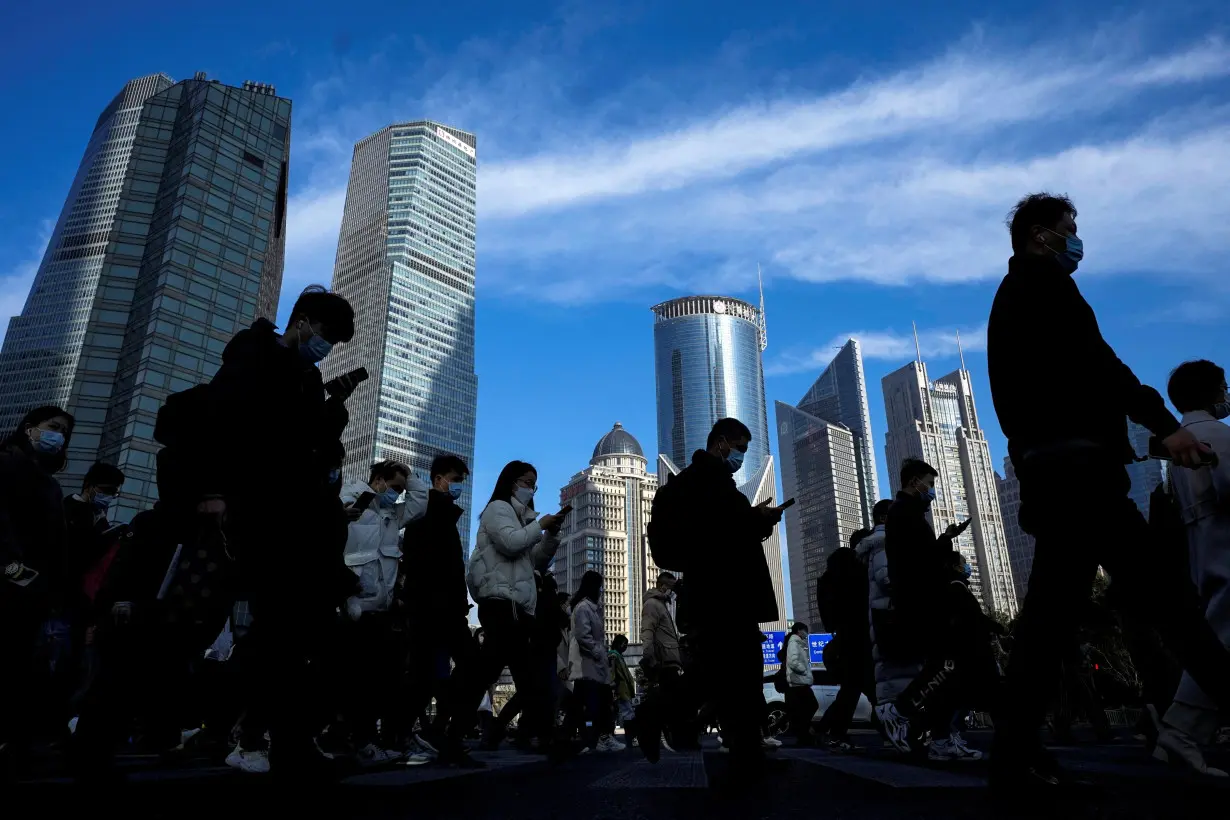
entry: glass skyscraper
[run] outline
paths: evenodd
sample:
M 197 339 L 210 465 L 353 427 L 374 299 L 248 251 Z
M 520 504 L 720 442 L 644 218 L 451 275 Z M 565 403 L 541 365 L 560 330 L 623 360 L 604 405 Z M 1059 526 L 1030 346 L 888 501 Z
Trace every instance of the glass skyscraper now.
M 653 306 L 660 483 L 689 464 L 694 451 L 705 448 L 708 435 L 717 419 L 730 416 L 743 422 L 753 434 L 742 468 L 733 477 L 743 493 L 756 504 L 775 495 L 775 470 L 769 448 L 762 356 L 766 343 L 763 310 L 741 300 L 718 296 L 688 296 Z M 776 531 L 763 545 L 778 599 L 779 627 L 785 624 L 785 592 L 782 574 L 780 541 Z
M 939 534 L 950 524 L 973 518 L 973 523 L 953 546 L 965 554 L 973 568 L 971 588 L 988 609 L 1014 616 L 1018 608 L 995 478 L 987 443 L 978 422 L 968 372 L 963 368 L 933 383 L 929 380 L 925 364 L 919 359 L 884 377 L 882 383 L 888 427 L 885 446 L 890 483 L 894 494 L 900 490 L 900 469 L 905 458 L 921 458 L 937 470 L 936 497 L 929 510 L 932 525 Z
M 1004 521 L 1004 528 L 1018 602 L 1024 601 L 1028 586 L 1028 580 L 1032 567 L 1035 545 L 1033 537 L 1021 529 L 1019 522 L 1019 516 L 1021 504 L 1020 493 L 1020 483 L 1010 458 L 1006 456 L 1004 460 L 1004 477 L 996 476 L 1000 506 Z
M 1167 462 L 1147 458 L 1149 438 L 1153 435 L 1148 429 L 1127 419 L 1127 436 L 1137 458 L 1144 459 L 1130 464 L 1126 467 L 1131 482 L 1130 497 L 1147 520 L 1150 514 L 1150 503 L 1152 492 L 1166 480 L 1166 470 Z
M 361 366 L 371 375 L 347 402 L 351 419 L 342 439 L 346 450 L 345 473 L 366 481 L 371 463 L 388 458 L 405 463 L 426 481 L 433 457 L 446 453 L 459 455 L 473 468 L 478 379 L 474 367 L 476 231 L 476 136 L 428 120 L 389 125 L 355 146 L 333 277 L 333 289 L 349 300 L 356 312 L 356 336 L 322 364 L 326 380 Z M 464 514 L 457 524 L 468 553 L 470 517 Z M 467 481 L 459 505 L 471 510 L 472 486 Z
M 0 423 L 12 429 L 25 411 L 38 404 L 58 403 L 77 416 L 67 470 L 59 479 L 73 492 L 95 459 L 118 465 L 128 477 L 111 517 L 124 521 L 156 500 L 154 423 L 165 396 L 208 380 L 221 364 L 221 352 L 230 338 L 257 318 L 275 316 L 282 277 L 291 104 L 268 85 L 248 82 L 237 88 L 198 75 L 178 84 L 162 73 L 130 81 L 101 113 L 21 315 L 11 320 L 0 357 L 0 379 L 6 387 L 0 401 Z
M 784 497 L 797 499 L 797 504 L 785 513 L 794 617 L 820 629 L 820 617 L 815 585 L 834 549 L 848 545 L 850 534 L 871 524 L 871 510 L 878 498 L 878 484 L 871 438 L 871 425 L 860 347 L 854 338 L 845 344 L 795 407 L 779 401 L 775 405 Z

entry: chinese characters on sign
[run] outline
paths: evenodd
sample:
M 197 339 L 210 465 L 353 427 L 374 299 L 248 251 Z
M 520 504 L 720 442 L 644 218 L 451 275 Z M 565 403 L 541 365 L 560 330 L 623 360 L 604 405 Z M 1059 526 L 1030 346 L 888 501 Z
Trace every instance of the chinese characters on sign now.
M 763 665 L 778 665 L 778 654 L 786 637 L 786 633 L 779 631 L 765 633 L 768 638 L 762 645 Z M 810 659 L 812 664 L 822 664 L 824 647 L 832 640 L 832 633 L 815 633 L 808 636 Z

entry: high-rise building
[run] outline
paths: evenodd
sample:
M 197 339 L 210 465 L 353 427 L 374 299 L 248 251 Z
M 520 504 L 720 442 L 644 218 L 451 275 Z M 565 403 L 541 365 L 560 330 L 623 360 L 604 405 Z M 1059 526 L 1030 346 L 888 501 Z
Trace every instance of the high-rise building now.
M 1028 581 L 1032 566 L 1034 551 L 1034 538 L 1022 530 L 1019 523 L 1020 505 L 1020 483 L 1010 458 L 1004 457 L 1004 477 L 996 476 L 1001 512 L 1003 516 L 1005 534 L 1007 541 L 1014 585 L 1019 603 L 1023 603 L 1028 586 Z
M 742 467 L 734 477 L 742 492 L 755 504 L 775 496 L 775 470 L 769 447 L 762 356 L 767 344 L 762 305 L 760 309 L 742 300 L 718 296 L 688 296 L 653 306 L 659 460 L 659 482 L 687 466 L 694 451 L 704 448 L 713 423 L 724 416 L 739 419 L 752 431 L 752 438 Z M 779 618 L 765 628 L 785 628 L 785 594 L 778 529 L 763 545 L 778 602 Z
M 1127 424 L 1128 439 L 1139 461 L 1127 465 L 1127 471 L 1131 480 L 1130 497 L 1147 520 L 1150 514 L 1150 501 L 1152 492 L 1166 480 L 1166 462 L 1148 458 L 1148 444 L 1152 434 L 1148 429 L 1128 419 Z
M 648 464 L 638 441 L 617 422 L 613 429 L 601 437 L 595 446 L 589 467 L 573 476 L 560 493 L 560 503 L 574 505 L 561 532 L 561 544 L 554 560 L 553 573 L 562 591 L 576 591 L 586 570 L 596 570 L 604 575 L 603 608 L 607 635 L 624 634 L 634 643 L 639 643 L 642 604 L 646 590 L 655 583 L 658 572 L 649 555 L 646 533 L 653 497 L 658 486 L 657 476 L 647 471 Z
M 780 401 L 775 403 L 784 497 L 796 499 L 796 505 L 786 512 L 787 545 L 794 616 L 819 630 L 821 623 L 815 585 L 833 551 L 849 543 L 850 534 L 872 524 L 871 510 L 879 496 L 871 433 L 870 416 L 859 342 L 851 338 L 794 407 Z
M 928 511 L 937 532 L 972 517 L 974 522 L 954 546 L 968 556 L 974 571 L 970 587 L 988 609 L 1014 617 L 1017 605 L 995 479 L 986 438 L 978 422 L 969 373 L 964 367 L 934 382 L 929 381 L 925 364 L 919 359 L 884 377 L 882 382 L 888 425 L 886 440 L 887 467 L 894 495 L 900 488 L 899 470 L 905 458 L 921 458 L 937 470 L 936 498 Z
M 324 376 L 330 378 L 363 366 L 371 376 L 346 403 L 351 417 L 343 438 L 346 474 L 366 477 L 372 462 L 387 459 L 403 462 L 426 481 L 433 458 L 446 453 L 459 455 L 473 468 L 477 395 L 474 353 L 476 236 L 476 136 L 427 120 L 391 125 L 362 140 L 355 146 L 334 270 L 333 289 L 349 300 L 356 312 L 356 336 L 323 363 Z M 463 515 L 457 523 L 468 553 L 470 516 Z M 471 484 L 467 481 L 459 505 L 471 510 Z
M 259 317 L 275 317 L 283 267 L 291 105 L 266 84 L 223 85 L 200 74 L 178 84 L 162 73 L 129 81 L 100 115 L 22 312 L 11 321 L 0 357 L 0 425 L 10 430 L 27 409 L 46 402 L 65 406 L 78 420 L 61 483 L 73 491 L 95 459 L 115 464 L 127 474 L 124 491 L 111 514 L 121 522 L 156 501 L 154 423 L 165 396 L 208 380 L 221 364 L 221 353 L 229 338 Z

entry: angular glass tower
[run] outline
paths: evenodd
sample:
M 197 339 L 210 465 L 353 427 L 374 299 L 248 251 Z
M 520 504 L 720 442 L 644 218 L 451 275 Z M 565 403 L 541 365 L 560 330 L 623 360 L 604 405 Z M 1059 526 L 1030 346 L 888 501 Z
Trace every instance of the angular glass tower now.
M 260 316 L 274 317 L 282 278 L 291 101 L 277 97 L 272 86 L 247 82 L 240 89 L 198 75 L 177 84 L 161 73 L 130 81 L 101 114 L 21 316 L 12 320 L 0 359 L 0 376 L 6 388 L 0 411 L 10 429 L 30 406 L 49 402 L 63 404 L 77 419 L 67 471 L 59 477 L 68 491 L 75 491 L 85 470 L 97 459 L 118 465 L 127 475 L 122 496 L 111 512 L 121 522 L 156 501 L 153 430 L 157 412 L 168 394 L 207 381 L 221 364 L 221 352 L 231 337 Z
M 1151 493 L 1166 480 L 1167 462 L 1148 458 L 1148 444 L 1152 434 L 1148 429 L 1127 418 L 1127 430 L 1128 438 L 1137 458 L 1144 459 L 1130 464 L 1126 467 L 1131 483 L 1129 495 L 1147 520 L 1150 514 Z
M 925 364 L 919 359 L 884 377 L 882 383 L 888 427 L 885 444 L 889 478 L 894 494 L 900 489 L 899 472 L 905 458 L 921 458 L 937 470 L 936 498 L 930 507 L 931 522 L 937 533 L 954 523 L 973 517 L 973 524 L 958 540 L 954 547 L 965 554 L 973 567 L 972 589 L 988 609 L 1014 616 L 1018 608 L 995 478 L 986 439 L 978 423 L 968 371 L 963 368 L 933 383 L 929 380 Z
M 762 356 L 766 344 L 763 310 L 741 300 L 718 296 L 688 296 L 653 306 L 660 483 L 688 465 L 695 450 L 704 449 L 709 432 L 718 418 L 731 417 L 741 420 L 753 434 L 742 468 L 735 475 L 735 481 L 754 504 L 775 496 L 775 470 L 769 447 Z M 763 543 L 778 600 L 779 620 L 772 628 L 785 627 L 785 588 L 782 574 L 780 540 L 777 531 Z
M 474 135 L 428 120 L 389 125 L 355 146 L 333 277 L 333 289 L 348 299 L 356 311 L 356 336 L 323 362 L 326 380 L 363 365 L 371 376 L 347 402 L 351 419 L 342 440 L 346 451 L 345 473 L 353 478 L 366 479 L 372 462 L 389 458 L 405 463 L 425 481 L 435 455 L 458 454 L 473 468 L 478 379 L 474 369 L 476 230 L 476 140 Z M 468 553 L 470 515 L 462 515 L 458 525 Z M 467 482 L 459 505 L 471 510 L 471 482 Z
M 1021 504 L 1020 493 L 1020 484 L 1010 457 L 1004 456 L 1004 477 L 996 476 L 997 488 L 1012 571 L 1013 580 L 1019 606 L 1024 601 L 1028 586 L 1028 582 L 1032 567 L 1035 545 L 1033 537 L 1021 529 L 1019 522 L 1019 516 Z

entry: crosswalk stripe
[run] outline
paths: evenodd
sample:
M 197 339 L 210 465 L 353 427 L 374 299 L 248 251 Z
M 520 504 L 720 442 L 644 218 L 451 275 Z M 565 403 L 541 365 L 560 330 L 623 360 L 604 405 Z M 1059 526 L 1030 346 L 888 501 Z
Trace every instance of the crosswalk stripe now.
M 805 751 L 794 750 L 784 753 L 789 757 L 896 788 L 981 788 L 986 786 L 985 779 L 975 774 L 915 765 L 907 762 L 883 759 L 867 756 L 835 754 L 823 751 Z
M 592 789 L 706 789 L 709 785 L 702 754 L 699 750 L 671 754 L 664 752 L 658 764 L 651 764 L 647 761 L 641 760 L 602 777 L 590 784 Z

